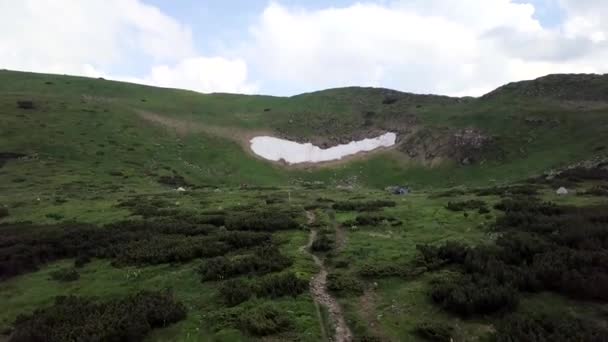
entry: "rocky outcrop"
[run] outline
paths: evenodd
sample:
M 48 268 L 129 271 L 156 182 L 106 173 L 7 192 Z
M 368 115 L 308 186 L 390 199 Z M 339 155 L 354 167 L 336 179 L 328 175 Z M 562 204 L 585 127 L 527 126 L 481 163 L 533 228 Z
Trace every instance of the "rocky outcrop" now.
M 400 150 L 405 153 L 411 158 L 426 162 L 431 162 L 438 159 L 445 160 L 451 160 L 463 165 L 467 165 L 481 162 L 487 159 L 493 159 L 498 156 L 495 153 L 497 149 L 496 138 L 486 134 L 479 130 L 470 128 L 457 130 L 444 128 L 445 129 L 430 129 L 426 128 L 418 131 L 406 137 L 401 143 Z

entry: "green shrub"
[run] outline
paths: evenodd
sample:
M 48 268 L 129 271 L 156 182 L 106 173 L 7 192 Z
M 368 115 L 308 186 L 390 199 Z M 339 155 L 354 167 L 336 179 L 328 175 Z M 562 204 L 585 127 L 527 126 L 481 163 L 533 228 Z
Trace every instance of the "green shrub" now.
M 151 329 L 168 325 L 186 318 L 186 309 L 181 303 L 177 302 L 169 292 L 155 292 L 143 291 L 122 299 L 99 303 L 80 297 L 57 297 L 53 306 L 43 309 L 39 309 L 28 315 L 20 315 L 14 324 L 14 331 L 10 338 L 10 342 L 46 341 L 50 342 L 81 341 L 101 342 L 106 341 L 141 341 Z
M 229 279 L 227 278 L 243 275 L 257 274 L 258 275 L 280 271 L 288 267 L 292 264 L 292 260 L 280 253 L 277 247 L 273 245 L 268 245 L 256 249 L 254 253 L 250 255 L 237 256 L 231 259 L 223 256 L 212 258 L 203 263 L 198 271 L 201 275 L 203 281 Z
M 291 213 L 283 211 L 259 210 L 253 211 L 235 212 L 228 216 L 225 223 L 227 229 L 232 230 L 255 231 L 273 231 L 297 229 L 301 226 L 299 224 L 294 218 Z
M 374 226 L 380 224 L 384 222 L 390 223 L 392 225 L 397 225 L 401 223 L 397 218 L 376 214 L 363 214 L 359 215 L 355 218 L 354 224 L 361 226 Z
M 229 306 L 234 306 L 246 301 L 253 296 L 253 290 L 250 285 L 246 281 L 239 279 L 233 279 L 225 281 L 221 284 L 219 288 L 219 292 L 220 296 L 225 304 Z
M 286 330 L 290 328 L 292 324 L 285 313 L 280 311 L 274 304 L 265 303 L 243 313 L 240 318 L 241 326 L 248 332 L 257 336 L 265 336 L 278 333 Z
M 64 217 L 64 215 L 59 213 L 49 213 L 45 215 L 48 219 L 49 218 L 56 220 L 62 220 Z
M 445 323 L 426 321 L 417 325 L 415 329 L 416 334 L 422 338 L 429 341 L 446 342 L 453 341 L 452 337 L 453 335 L 454 327 Z
M 311 250 L 315 252 L 327 252 L 333 249 L 334 245 L 334 239 L 328 234 L 326 234 L 320 233 L 313 242 L 311 246 Z
M 0 219 L 3 218 L 7 217 L 9 216 L 9 212 L 8 208 L 0 206 Z
M 589 321 L 585 321 L 567 314 L 538 315 L 522 314 L 516 314 L 502 320 L 497 324 L 494 338 L 496 342 L 516 342 L 520 341 L 535 342 L 553 341 L 558 342 L 578 341 L 583 342 L 608 341 L 608 330 L 605 326 Z
M 502 284 L 489 277 L 475 277 L 468 275 L 445 281 L 440 281 L 433 284 L 431 291 L 431 297 L 435 303 L 437 303 L 449 311 L 465 316 L 494 313 L 498 311 L 506 311 L 511 310 L 518 304 L 518 295 L 517 290 L 508 285 Z
M 479 210 L 484 210 L 488 212 L 486 207 L 486 203 L 484 201 L 476 200 L 467 200 L 469 201 L 452 202 L 448 202 L 447 206 L 446 204 L 446 209 L 453 211 Z
M 331 291 L 339 294 L 343 296 L 346 295 L 361 295 L 364 290 L 364 286 L 362 282 L 353 275 L 342 272 L 335 273 L 330 273 L 327 278 L 327 288 Z
M 265 297 L 276 298 L 286 296 L 290 296 L 294 297 L 302 293 L 308 289 L 308 281 L 297 277 L 294 273 L 290 272 L 284 273 L 272 274 L 259 278 L 256 283 L 255 288 L 256 294 L 260 297 Z
M 347 201 L 337 202 L 332 205 L 333 210 L 346 211 L 376 211 L 380 210 L 385 207 L 396 207 L 396 202 L 388 200 L 373 200 L 369 201 Z
M 51 278 L 54 280 L 62 282 L 69 282 L 78 280 L 80 277 L 79 273 L 73 268 L 67 268 L 63 269 L 60 269 L 56 271 L 50 273 Z
M 83 267 L 90 262 L 91 262 L 91 257 L 87 254 L 81 254 L 76 257 L 74 261 L 74 266 L 75 268 L 79 268 Z
M 159 177 L 158 180 L 159 183 L 167 185 L 174 187 L 187 187 L 192 185 L 186 181 L 183 176 L 178 175 L 174 175 L 170 176 L 165 175 Z

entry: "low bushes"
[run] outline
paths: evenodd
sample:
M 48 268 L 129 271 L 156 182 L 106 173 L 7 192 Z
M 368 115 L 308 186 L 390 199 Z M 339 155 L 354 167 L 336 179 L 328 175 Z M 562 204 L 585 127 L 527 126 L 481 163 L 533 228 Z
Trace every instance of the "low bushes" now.
M 61 269 L 50 273 L 51 278 L 54 280 L 62 282 L 69 282 L 78 280 L 80 277 L 79 273 L 73 268 L 67 268 L 65 269 Z
M 93 257 L 111 259 L 115 265 L 136 264 L 151 264 L 184 262 L 201 257 L 215 257 L 235 250 L 265 245 L 271 241 L 270 233 L 234 231 L 222 231 L 208 225 L 194 224 L 173 219 L 155 221 L 125 221 L 101 227 L 67 222 L 55 225 L 5 224 L 0 226 L 3 233 L 0 237 L 0 279 L 35 270 L 44 263 L 64 258 L 89 258 Z M 81 260 L 82 266 L 87 260 Z
M 150 330 L 177 322 L 186 317 L 186 308 L 168 292 L 157 292 L 144 291 L 122 299 L 98 303 L 86 298 L 76 297 L 58 297 L 52 307 L 35 310 L 31 315 L 22 315 L 17 318 L 14 331 L 10 338 L 10 342 L 18 342 L 45 341 L 52 342 L 75 341 L 141 341 Z
M 601 185 L 590 188 L 583 193 L 585 195 L 597 196 L 601 196 L 608 197 L 608 185 Z M 1 218 L 1 213 L 0 216 Z
M 352 225 L 363 226 L 373 226 L 378 225 L 383 223 L 387 223 L 393 226 L 396 226 L 402 224 L 399 220 L 393 217 L 377 214 L 363 214 L 357 216 L 354 221 L 350 222 L 345 222 L 345 225 L 349 225 L 354 226 Z
M 533 198 L 509 198 L 498 203 L 495 208 L 505 213 L 497 219 L 493 228 L 501 233 L 494 244 L 469 247 L 455 243 L 448 243 L 442 246 L 418 246 L 420 257 L 417 263 L 427 269 L 436 269 L 449 264 L 453 264 L 460 275 L 447 281 L 434 284 L 430 294 L 434 301 L 448 310 L 467 316 L 513 309 L 521 292 L 553 291 L 576 299 L 608 301 L 608 206 L 571 207 L 542 202 Z
M 502 310 L 510 310 L 516 307 L 518 300 L 517 291 L 509 285 L 504 285 L 489 277 L 485 277 L 468 275 L 445 281 L 437 281 L 432 285 L 431 294 L 433 301 L 448 310 L 463 316 L 469 316 L 477 314 L 487 314 L 496 312 Z
M 34 109 L 35 107 L 35 105 L 33 101 L 31 100 L 18 100 L 17 103 L 17 107 L 21 109 Z
M 259 278 L 254 285 L 256 296 L 263 297 L 276 298 L 286 296 L 296 296 L 302 293 L 308 289 L 308 281 L 297 277 L 293 272 L 272 274 Z
M 347 201 L 335 202 L 332 206 L 333 210 L 346 211 L 376 211 L 380 210 L 385 207 L 396 207 L 396 202 L 388 200 L 372 200 L 370 201 Z
M 174 187 L 186 187 L 192 185 L 186 181 L 183 176 L 177 175 L 170 175 L 172 176 L 163 175 L 158 178 L 158 182 L 162 184 L 167 185 Z
M 333 249 L 335 243 L 333 237 L 326 233 L 320 233 L 315 239 L 312 244 L 310 249 L 314 252 L 327 252 Z
M 516 314 L 502 320 L 497 324 L 494 338 L 496 342 L 513 342 L 522 341 L 537 342 L 552 341 L 561 342 L 574 341 L 587 342 L 604 341 L 608 340 L 608 331 L 605 327 L 593 322 L 584 321 L 566 314 L 539 315 L 521 314 Z
M 351 295 L 361 295 L 364 290 L 364 286 L 362 282 L 353 275 L 341 272 L 337 272 L 335 273 L 330 273 L 327 278 L 327 287 L 329 290 L 342 296 Z
M 225 224 L 227 229 L 232 230 L 255 231 L 273 231 L 297 229 L 301 226 L 299 224 L 295 219 L 292 213 L 284 211 L 258 210 L 252 211 L 236 212 L 226 218 Z
M 222 280 L 241 275 L 258 274 L 257 275 L 280 271 L 290 266 L 292 263 L 291 259 L 281 254 L 277 247 L 273 245 L 268 245 L 256 249 L 254 254 L 238 256 L 233 258 L 221 257 L 212 258 L 206 261 L 200 266 L 198 271 L 201 275 L 203 281 L 216 280 Z
M 569 180 L 573 182 L 578 182 L 590 180 L 603 180 L 608 181 L 608 169 L 601 168 L 597 167 L 593 168 L 585 168 L 580 167 L 576 168 L 570 169 L 564 171 L 557 175 L 557 178 L 561 179 L 565 179 Z
M 293 272 L 288 272 L 284 273 L 277 273 L 268 275 L 248 281 L 241 279 L 231 279 L 226 281 L 221 284 L 219 291 L 220 296 L 225 303 L 230 306 L 234 306 L 246 301 L 254 296 L 258 297 L 275 298 L 290 296 L 294 297 L 302 293 L 308 289 L 308 281 L 297 277 Z
M 248 332 L 254 335 L 263 336 L 274 334 L 287 330 L 291 327 L 292 323 L 275 305 L 271 304 L 265 303 L 243 313 L 239 319 L 241 326 Z
M 250 299 L 253 295 L 254 291 L 249 283 L 241 279 L 229 279 L 222 283 L 219 289 L 219 294 L 223 302 L 228 306 L 235 306 Z
M 523 184 L 521 185 L 517 185 L 501 187 L 495 187 L 475 190 L 474 193 L 478 196 L 492 196 L 492 195 L 504 197 L 511 196 L 538 196 L 538 187 L 534 185 L 528 184 Z
M 449 342 L 453 341 L 452 336 L 454 331 L 454 327 L 450 325 L 443 323 L 431 321 L 426 321 L 417 325 L 415 329 L 416 334 L 420 337 L 424 339 L 429 341 L 444 342 Z
M 484 201 L 476 200 L 466 200 L 468 201 L 450 202 L 446 205 L 446 209 L 453 211 L 479 210 L 481 214 L 489 212 Z

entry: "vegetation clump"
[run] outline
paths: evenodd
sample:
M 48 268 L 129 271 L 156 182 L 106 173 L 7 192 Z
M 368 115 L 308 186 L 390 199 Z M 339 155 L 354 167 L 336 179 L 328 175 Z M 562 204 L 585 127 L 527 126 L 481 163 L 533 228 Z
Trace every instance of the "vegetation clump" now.
M 183 176 L 179 175 L 163 175 L 158 178 L 158 182 L 161 184 L 168 185 L 174 187 L 182 187 L 191 186 L 191 184 L 187 182 Z
M 76 269 L 72 268 L 65 268 L 52 272 L 50 275 L 52 279 L 61 282 L 69 282 L 79 280 L 80 276 Z
M 337 202 L 333 203 L 332 208 L 339 211 L 357 211 L 361 212 L 366 211 L 377 211 L 382 209 L 386 207 L 396 207 L 396 201 L 386 200 L 371 200 L 369 201 L 345 201 Z
M 294 216 L 291 212 L 286 211 L 256 210 L 251 211 L 236 212 L 226 218 L 225 224 L 227 229 L 232 230 L 255 231 L 273 231 L 297 229 L 301 226 L 296 220 Z
M 334 238 L 327 233 L 323 232 L 322 232 L 317 235 L 311 246 L 311 251 L 316 252 L 326 252 L 331 251 L 334 247 L 335 243 Z
M 449 342 L 453 341 L 452 337 L 454 332 L 454 327 L 450 325 L 442 323 L 431 321 L 424 321 L 416 326 L 415 331 L 418 336 L 424 339 L 429 341 L 444 342 Z
M 186 310 L 183 304 L 177 301 L 170 292 L 159 292 L 144 291 L 121 299 L 100 303 L 83 297 L 58 297 L 51 307 L 36 310 L 32 314 L 19 316 L 15 323 L 14 331 L 10 338 L 11 342 L 47 341 L 52 342 L 75 341 L 141 341 L 152 329 L 163 327 L 179 321 L 186 317 Z
M 292 264 L 292 260 L 281 253 L 275 245 L 266 245 L 255 250 L 254 254 L 238 256 L 231 258 L 220 256 L 209 259 L 200 266 L 198 271 L 201 275 L 203 281 L 221 280 L 242 275 L 249 275 L 253 274 L 260 275 L 280 271 L 288 267 Z
M 257 278 L 253 278 L 248 281 L 241 279 L 230 279 L 225 281 L 220 285 L 219 292 L 220 296 L 225 304 L 229 306 L 234 306 L 244 302 L 255 296 L 259 298 L 276 298 L 288 296 L 294 297 L 304 292 L 308 289 L 308 281 L 297 277 L 293 272 L 278 273 L 270 274 Z
M 496 342 L 503 342 L 526 341 L 534 342 L 551 341 L 580 341 L 584 342 L 603 341 L 608 340 L 608 330 L 606 327 L 593 322 L 582 320 L 567 314 L 559 314 L 555 313 L 550 315 L 542 314 L 516 314 L 498 322 L 496 328 L 496 332 L 494 336 Z
M 30 100 L 18 100 L 17 103 L 17 107 L 21 109 L 25 109 L 27 110 L 32 109 L 36 108 L 35 107 L 34 101 Z
M 220 256 L 230 251 L 255 247 L 269 243 L 271 238 L 270 234 L 262 232 L 230 231 L 220 231 L 209 225 L 195 224 L 174 219 L 155 221 L 123 221 L 100 227 L 69 222 L 52 225 L 37 225 L 22 223 L 1 225 L 3 234 L 0 238 L 0 278 L 6 278 L 34 270 L 45 263 L 65 258 L 92 257 L 111 259 L 114 265 L 137 265 L 186 262 L 196 258 Z
M 291 327 L 292 323 L 283 312 L 282 312 L 273 304 L 265 303 L 247 311 L 240 316 L 239 322 L 245 330 L 250 333 L 257 336 L 264 336 L 278 333 L 287 330 Z
M 485 201 L 475 200 L 466 200 L 468 201 L 451 202 L 451 201 L 447 203 L 446 208 L 451 211 L 458 211 L 477 210 L 481 213 L 487 213 L 488 211 Z
M 333 273 L 330 273 L 327 278 L 327 287 L 329 290 L 342 296 L 351 295 L 359 295 L 363 294 L 364 288 L 364 284 L 358 279 L 354 275 L 343 272 L 337 272 Z
M 0 206 L 0 219 L 4 218 L 9 216 L 9 212 L 8 208 Z
M 449 310 L 465 316 L 513 309 L 521 292 L 554 291 L 576 299 L 608 301 L 608 261 L 606 257 L 608 242 L 608 212 L 607 206 L 576 207 L 560 206 L 531 198 L 521 199 L 505 199 L 496 205 L 497 209 L 504 211 L 504 215 L 496 220 L 495 229 L 501 233 L 494 245 L 471 247 L 452 243 L 439 247 L 425 246 L 419 248 L 424 265 L 429 269 L 435 269 L 448 264 L 459 265 L 460 275 L 448 281 L 435 283 L 430 293 L 434 301 Z

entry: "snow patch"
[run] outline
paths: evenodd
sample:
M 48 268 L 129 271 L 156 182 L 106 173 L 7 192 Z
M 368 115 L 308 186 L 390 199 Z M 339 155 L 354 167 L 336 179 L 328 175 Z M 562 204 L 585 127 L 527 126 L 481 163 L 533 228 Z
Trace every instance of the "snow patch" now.
M 265 159 L 273 161 L 278 161 L 283 160 L 289 164 L 306 163 L 316 163 L 335 160 L 339 160 L 347 156 L 369 151 L 382 147 L 389 147 L 395 144 L 397 135 L 395 133 L 389 132 L 375 138 L 369 138 L 323 149 L 310 143 L 299 143 L 274 137 L 266 136 L 258 136 L 250 140 L 252 151 L 257 155 Z

